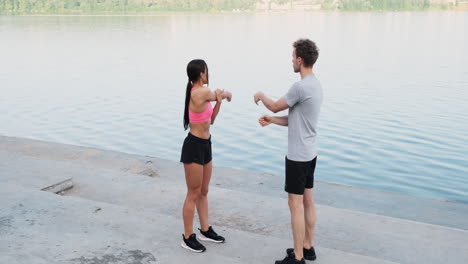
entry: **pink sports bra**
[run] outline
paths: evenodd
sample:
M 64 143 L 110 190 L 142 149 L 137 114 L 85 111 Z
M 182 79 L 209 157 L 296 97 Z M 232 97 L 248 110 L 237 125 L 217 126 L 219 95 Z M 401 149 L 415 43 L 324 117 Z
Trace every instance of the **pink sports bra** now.
M 190 107 L 189 110 L 189 122 L 192 123 L 199 123 L 209 121 L 211 120 L 212 112 L 213 114 L 213 108 L 210 102 L 207 102 L 207 106 L 206 106 L 204 111 L 199 113 L 196 113 L 190 110 Z M 195 87 L 191 89 L 194 90 L 195 88 Z

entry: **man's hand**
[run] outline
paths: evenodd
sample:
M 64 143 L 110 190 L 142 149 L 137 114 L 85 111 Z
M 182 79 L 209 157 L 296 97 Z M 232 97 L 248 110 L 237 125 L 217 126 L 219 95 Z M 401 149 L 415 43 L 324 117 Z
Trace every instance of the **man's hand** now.
M 272 117 L 267 115 L 264 115 L 260 117 L 258 121 L 259 121 L 259 124 L 263 127 L 264 127 L 272 123 Z
M 260 98 L 264 96 L 263 92 L 257 92 L 254 96 L 254 101 L 258 106 L 258 102 L 262 99 Z

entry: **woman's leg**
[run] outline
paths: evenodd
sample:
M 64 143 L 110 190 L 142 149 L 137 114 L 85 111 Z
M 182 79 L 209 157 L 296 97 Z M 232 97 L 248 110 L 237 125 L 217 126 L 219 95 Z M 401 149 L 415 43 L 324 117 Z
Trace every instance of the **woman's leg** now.
M 208 201 L 207 194 L 208 196 L 209 185 L 212 173 L 212 163 L 210 160 L 210 162 L 204 165 L 203 168 L 203 178 L 202 182 L 200 198 L 198 200 L 197 205 L 197 209 L 199 217 L 201 227 L 202 231 L 207 231 L 209 227 L 208 218 Z
M 185 173 L 187 188 L 187 195 L 184 204 L 183 209 L 184 231 L 185 237 L 187 240 L 189 236 L 194 233 L 193 230 L 193 220 L 194 216 L 195 208 L 200 197 L 202 187 L 203 177 L 203 166 L 194 162 L 189 164 L 184 164 Z

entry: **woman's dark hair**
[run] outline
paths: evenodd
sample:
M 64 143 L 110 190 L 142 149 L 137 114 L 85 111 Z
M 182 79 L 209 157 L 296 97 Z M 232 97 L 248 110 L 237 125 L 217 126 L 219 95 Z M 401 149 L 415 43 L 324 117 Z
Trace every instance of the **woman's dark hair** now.
M 200 74 L 206 71 L 207 83 L 209 83 L 208 72 L 208 67 L 205 61 L 200 59 L 196 59 L 191 61 L 190 61 L 187 66 L 187 71 L 188 81 L 186 91 L 185 106 L 184 115 L 184 119 L 183 126 L 184 124 L 184 129 L 187 130 L 189 125 L 189 106 L 191 95 L 191 91 L 193 87 L 193 83 L 197 82 L 200 78 Z
M 296 52 L 296 57 L 298 57 L 302 58 L 305 67 L 312 67 L 315 63 L 319 55 L 319 51 L 315 43 L 312 41 L 308 39 L 300 39 L 293 43 L 293 47 L 295 48 Z

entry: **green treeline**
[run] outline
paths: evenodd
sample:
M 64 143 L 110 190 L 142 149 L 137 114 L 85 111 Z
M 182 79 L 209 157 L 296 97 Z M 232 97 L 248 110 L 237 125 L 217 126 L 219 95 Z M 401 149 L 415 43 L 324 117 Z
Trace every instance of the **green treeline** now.
M 438 5 L 431 5 L 431 0 L 344 0 L 340 1 L 328 0 L 323 3 L 325 9 L 334 9 L 350 11 L 361 11 L 384 10 L 422 10 L 432 8 L 441 8 L 448 7 L 448 4 L 444 5 L 439 3 Z
M 0 14 L 96 14 L 150 12 L 171 11 L 212 11 L 253 10 L 257 9 L 257 3 L 266 2 L 277 4 L 290 5 L 312 4 L 319 5 L 321 10 L 365 11 L 376 10 L 422 10 L 432 8 L 445 8 L 449 6 L 449 1 L 447 0 L 445 5 L 438 1 L 439 4 L 433 4 L 434 0 L 308 0 L 211 0 L 0 0 Z
M 0 13 L 25 14 L 38 14 L 49 13 L 53 14 L 88 13 L 108 13 L 137 12 L 177 11 L 198 11 L 221 10 L 246 9 L 251 9 L 255 4 L 257 0 L 0 0 Z

